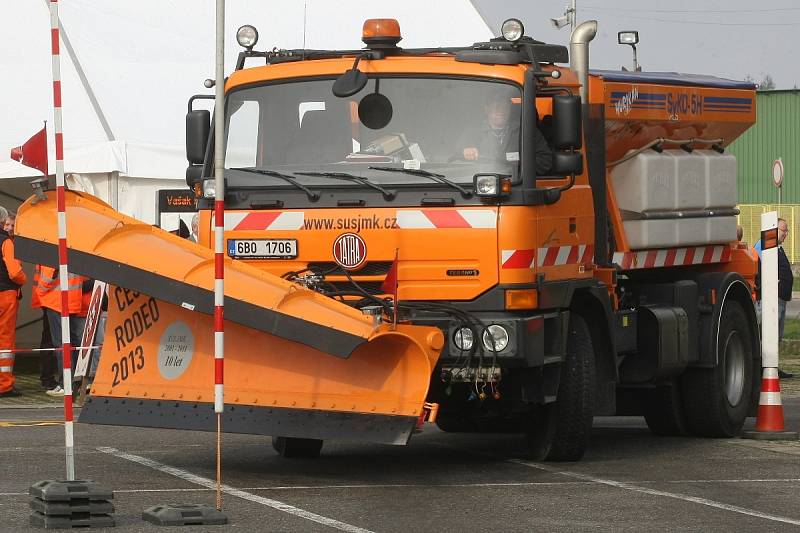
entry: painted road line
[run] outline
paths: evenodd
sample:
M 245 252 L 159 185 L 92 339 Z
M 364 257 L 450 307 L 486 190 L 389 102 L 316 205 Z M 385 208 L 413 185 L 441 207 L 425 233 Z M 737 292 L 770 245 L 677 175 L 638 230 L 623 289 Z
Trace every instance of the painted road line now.
M 43 420 L 41 421 L 0 421 L 0 428 L 5 427 L 23 427 L 46 426 L 63 425 L 64 422 L 59 420 Z
M 245 491 L 223 484 L 220 490 L 227 494 L 269 507 L 292 515 L 336 529 L 353 533 L 373 533 L 369 530 L 362 528 L 304 510 L 279 501 L 255 495 Z M 202 477 L 191 473 L 144 457 L 126 453 L 111 447 L 97 447 L 98 451 L 112 455 L 185 480 L 204 487 L 216 490 L 216 481 L 211 479 Z
M 647 488 L 631 483 L 595 477 L 579 473 L 561 470 L 539 463 L 516 459 L 509 459 L 508 462 L 536 469 L 555 474 L 561 475 L 621 489 L 650 495 L 666 497 L 737 513 L 773 521 L 796 525 L 800 525 L 800 520 L 766 513 L 751 509 L 719 502 L 705 498 Z

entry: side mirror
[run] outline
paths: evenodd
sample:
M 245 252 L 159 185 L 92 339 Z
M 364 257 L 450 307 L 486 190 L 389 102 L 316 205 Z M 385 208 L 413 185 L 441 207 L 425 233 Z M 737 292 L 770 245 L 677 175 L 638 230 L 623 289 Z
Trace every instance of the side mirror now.
M 582 144 L 582 114 L 580 97 L 568 95 L 557 95 L 553 97 L 553 142 L 556 150 L 562 150 L 579 149 Z
M 204 161 L 206 148 L 210 133 L 210 112 L 207 110 L 194 110 L 187 113 L 186 118 L 186 154 L 188 162 L 192 165 L 201 165 Z
M 580 175 L 583 171 L 583 160 L 581 152 L 554 152 L 552 168 L 548 174 L 556 176 Z
M 192 164 L 187 167 L 186 172 L 185 178 L 188 188 L 194 188 L 194 185 L 198 183 L 202 180 L 203 165 L 197 164 Z

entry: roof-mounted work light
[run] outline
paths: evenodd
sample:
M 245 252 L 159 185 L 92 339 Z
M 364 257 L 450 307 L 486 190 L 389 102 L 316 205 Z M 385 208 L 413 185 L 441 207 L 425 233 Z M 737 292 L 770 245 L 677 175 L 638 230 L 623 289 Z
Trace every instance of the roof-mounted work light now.
M 637 53 L 636 45 L 639 43 L 639 38 L 638 31 L 620 31 L 618 34 L 618 43 L 622 45 L 627 45 L 631 46 L 633 53 L 633 71 L 640 71 L 641 69 L 638 64 Z
M 250 51 L 257 44 L 258 38 L 258 33 L 255 27 L 251 25 L 242 25 L 237 31 L 236 35 L 238 44 Z
M 374 48 L 389 47 L 395 47 L 402 38 L 399 23 L 396 19 L 368 19 L 363 23 L 362 36 L 362 40 L 366 45 Z
M 633 45 L 638 44 L 639 40 L 638 31 L 622 31 L 618 33 L 618 44 L 624 44 Z
M 501 26 L 501 35 L 507 40 L 511 42 L 517 42 L 524 36 L 524 26 L 520 20 L 513 18 L 504 21 Z

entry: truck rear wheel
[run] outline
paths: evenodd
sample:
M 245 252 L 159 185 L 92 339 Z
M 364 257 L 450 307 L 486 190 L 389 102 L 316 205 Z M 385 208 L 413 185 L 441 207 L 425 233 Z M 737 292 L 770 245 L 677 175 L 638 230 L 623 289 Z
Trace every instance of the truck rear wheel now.
M 290 437 L 272 436 L 272 445 L 275 450 L 280 456 L 288 458 L 314 458 L 319 457 L 323 444 L 323 440 L 317 439 L 296 438 Z
M 675 382 L 667 384 L 660 385 L 653 389 L 644 393 L 644 418 L 651 432 L 657 435 L 668 436 L 683 436 L 688 433 L 680 395 L 680 389 Z
M 572 312 L 570 318 L 566 360 L 562 363 L 559 387 L 556 402 L 537 407 L 528 423 L 527 437 L 529 452 L 535 460 L 561 461 L 576 461 L 582 457 L 587 446 L 592 423 L 595 386 L 595 356 L 590 332 L 584 318 Z
M 751 403 L 754 374 L 751 331 L 747 322 L 747 317 L 742 307 L 738 302 L 730 300 L 725 303 L 719 320 L 717 342 L 717 350 L 719 359 L 715 368 L 696 368 L 688 370 L 682 380 L 685 411 L 689 430 L 696 435 L 708 437 L 732 437 L 740 433 Z

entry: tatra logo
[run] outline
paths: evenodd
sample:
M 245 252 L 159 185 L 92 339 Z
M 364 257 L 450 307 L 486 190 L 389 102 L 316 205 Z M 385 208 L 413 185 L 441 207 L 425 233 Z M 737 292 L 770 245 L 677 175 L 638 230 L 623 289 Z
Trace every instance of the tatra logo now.
M 351 233 L 346 233 L 341 235 L 334 241 L 333 248 L 333 256 L 337 264 L 348 270 L 352 270 L 361 266 L 366 259 L 367 251 L 366 243 L 359 235 Z

